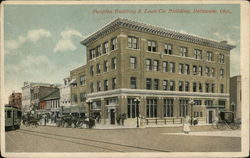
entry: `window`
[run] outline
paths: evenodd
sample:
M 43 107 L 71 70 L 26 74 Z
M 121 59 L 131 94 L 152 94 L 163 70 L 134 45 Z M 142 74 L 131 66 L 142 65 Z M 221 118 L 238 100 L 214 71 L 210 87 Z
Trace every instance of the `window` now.
M 104 80 L 104 91 L 107 91 L 108 89 L 108 80 Z
M 136 106 L 135 100 L 134 102 L 135 98 L 128 98 L 128 113 L 127 111 L 128 115 L 128 118 L 133 118 L 137 117 L 138 112 L 139 114 L 139 109 L 137 108 L 139 108 L 137 104 Z
M 194 58 L 196 59 L 200 59 L 201 61 L 202 57 L 202 51 L 198 49 L 195 49 L 194 52 Z
M 76 94 L 72 94 L 72 99 L 74 103 L 77 103 L 78 99 Z M 52 104 L 53 104 L 53 103 L 52 102 Z M 53 105 L 52 106 L 53 108 Z
M 215 93 L 215 84 L 213 84 L 215 83 L 211 84 L 211 92 L 214 93 Z
M 148 43 L 148 51 L 152 52 L 156 52 L 156 42 L 154 41 L 149 40 Z
M 129 36 L 128 39 L 128 48 L 138 49 L 138 38 L 136 37 Z
M 106 59 L 104 62 L 104 66 L 103 68 L 104 70 L 102 71 L 107 72 L 108 72 L 108 61 Z
M 130 68 L 132 69 L 136 69 L 136 57 L 130 57 Z
M 152 79 L 151 78 L 147 78 L 146 81 L 146 89 L 150 90 L 151 88 L 152 83 Z
M 202 66 L 200 66 L 198 67 L 199 71 L 198 69 L 199 73 L 198 71 L 200 77 L 201 76 L 203 75 L 203 71 Z
M 147 116 L 148 118 L 157 117 L 157 99 L 147 99 Z
M 159 89 L 159 79 L 154 79 L 154 89 L 157 90 Z
M 93 77 L 94 73 L 94 66 L 92 64 L 90 67 L 90 73 Z
M 220 100 L 218 101 L 219 105 L 221 105 L 225 107 L 226 103 L 226 101 L 224 100 Z
M 193 65 L 193 75 L 196 75 L 197 73 L 197 66 L 195 65 Z
M 195 82 L 193 82 L 193 92 L 197 92 L 197 83 Z
M 225 63 L 225 56 L 223 54 L 219 54 L 219 63 Z
M 163 65 L 163 72 L 168 72 L 168 62 L 165 62 L 164 60 Z
M 189 82 L 187 80 L 185 83 L 185 91 L 188 92 L 189 90 Z
M 102 52 L 101 51 L 101 46 L 97 46 L 96 51 L 96 57 L 101 56 Z
M 152 60 L 148 59 L 146 59 L 146 70 L 148 71 L 152 70 Z
M 207 61 L 213 61 L 213 52 L 207 51 Z
M 116 78 L 112 78 L 112 89 L 116 89 L 117 81 L 117 79 Z
M 194 105 L 202 105 L 202 101 L 200 100 L 194 100 Z
M 154 60 L 153 63 L 153 70 L 155 71 L 159 71 L 159 61 L 158 60 Z
M 116 57 L 112 58 L 111 62 L 112 60 L 111 64 L 111 68 L 115 70 L 117 69 L 117 59 L 115 58 Z
M 175 91 L 175 81 L 171 80 L 170 83 L 170 91 Z
M 96 69 L 97 73 L 97 74 L 101 73 L 101 66 L 99 62 L 96 66 L 97 71 Z
M 224 78 L 224 69 L 220 69 L 220 78 Z
M 179 116 L 182 117 L 186 117 L 188 114 L 188 101 L 190 100 L 186 99 L 180 99 L 179 102 Z
M 168 90 L 168 80 L 163 80 L 163 90 Z
M 90 53 L 89 56 L 89 58 L 90 60 L 94 58 L 95 56 L 95 49 L 91 49 L 89 53 Z
M 11 111 L 9 109 L 7 112 L 7 118 L 11 118 Z
M 207 67 L 205 69 L 205 74 L 208 78 L 210 75 L 210 69 L 211 68 Z
M 215 68 L 211 68 L 211 77 L 215 77 Z
M 170 63 L 170 72 L 173 73 L 175 72 L 175 63 L 170 62 L 169 65 Z
M 188 52 L 186 47 L 180 47 L 180 56 L 187 57 L 188 56 Z
M 179 64 L 179 74 L 183 74 L 184 73 L 184 69 L 183 64 Z
M 101 82 L 99 80 L 97 83 L 97 91 L 101 91 Z
M 91 83 L 90 86 L 91 93 L 95 92 L 94 91 L 94 85 L 95 84 Z
M 184 74 L 190 74 L 190 72 L 189 65 L 187 64 L 185 64 Z
M 170 44 L 165 44 L 164 46 L 165 50 L 165 54 L 167 54 L 171 55 L 172 53 L 172 45 Z
M 112 39 L 111 40 L 111 50 L 116 50 L 118 48 L 117 45 L 117 38 L 116 37 Z
M 136 77 L 131 77 L 130 80 L 130 85 L 131 89 L 136 89 L 137 88 L 136 85 Z
M 213 101 L 211 100 L 205 100 L 205 105 L 208 106 L 212 106 L 213 105 Z
M 203 88 L 202 83 L 197 84 L 199 85 L 198 89 L 199 87 L 199 92 L 203 92 Z
M 80 85 L 85 85 L 86 83 L 86 77 L 84 76 L 80 76 Z
M 224 93 L 224 85 L 222 83 L 220 86 L 220 92 L 223 93 Z
M 164 99 L 164 117 L 173 117 L 173 101 L 175 100 L 171 99 Z
M 209 93 L 209 83 L 207 83 L 205 84 L 206 88 L 204 89 L 206 89 L 206 93 Z
M 109 49 L 108 46 L 108 42 L 105 42 L 103 45 L 103 54 L 104 54 L 108 53 Z
M 179 91 L 183 91 L 183 81 L 179 81 L 178 86 L 179 87 Z
M 86 100 L 86 93 L 80 93 L 80 102 L 85 102 Z

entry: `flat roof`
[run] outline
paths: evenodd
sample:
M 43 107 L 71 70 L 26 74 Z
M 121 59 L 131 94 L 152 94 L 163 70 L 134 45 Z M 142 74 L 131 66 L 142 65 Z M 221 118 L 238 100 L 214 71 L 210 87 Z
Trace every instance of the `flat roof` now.
M 176 31 L 170 30 L 165 28 L 152 25 L 139 22 L 123 18 L 116 18 L 116 19 L 112 21 L 103 27 L 99 30 L 88 36 L 80 42 L 81 44 L 86 45 L 98 39 L 99 38 L 104 36 L 118 28 L 126 28 L 140 32 L 144 32 L 153 34 L 170 38 L 184 41 L 201 45 L 206 46 L 222 49 L 226 50 L 230 50 L 236 47 L 233 45 L 227 44 L 227 41 L 221 41 L 221 42 L 209 39 L 202 37 L 200 37 L 193 35 L 185 33 L 181 33 Z

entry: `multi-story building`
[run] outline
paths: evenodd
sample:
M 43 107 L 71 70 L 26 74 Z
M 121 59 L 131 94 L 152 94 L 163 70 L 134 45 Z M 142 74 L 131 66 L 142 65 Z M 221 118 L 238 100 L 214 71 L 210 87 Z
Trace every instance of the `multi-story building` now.
M 17 107 L 17 108 L 21 109 L 22 105 L 22 93 L 13 92 L 9 97 L 9 106 Z
M 231 104 L 230 111 L 236 112 L 235 113 L 235 118 L 239 118 L 240 120 L 241 116 L 241 94 L 242 96 L 241 87 L 241 76 L 235 76 L 230 78 L 230 98 Z
M 68 78 L 64 78 L 64 83 L 60 88 L 59 86 L 60 92 L 60 105 L 63 106 L 68 107 L 66 106 L 71 106 L 71 90 L 70 81 L 70 77 L 66 77 Z
M 81 109 L 77 111 L 80 111 L 86 114 L 87 112 L 86 113 L 87 108 L 85 103 L 86 101 L 87 86 L 86 81 L 86 66 L 81 66 L 71 71 L 70 72 L 70 76 L 71 82 L 70 80 L 71 92 L 71 105 L 75 107 L 75 109 L 79 109 Z M 75 111 L 77 110 L 73 110 Z
M 22 88 L 22 111 L 24 114 L 32 110 L 33 107 L 31 105 L 31 99 L 32 91 L 33 87 L 38 86 L 50 86 L 50 84 L 46 83 L 42 83 L 28 82 L 24 82 L 24 86 Z
M 52 89 L 54 90 L 52 91 L 48 94 L 42 98 L 40 98 L 39 109 L 38 111 L 42 114 L 43 112 L 43 114 L 47 113 L 51 122 L 54 123 L 55 123 L 61 109 L 60 108 L 60 91 L 57 87 L 56 89 Z
M 87 98 L 93 101 L 91 111 L 96 108 L 95 112 L 101 115 L 101 120 L 105 123 L 116 124 L 116 119 L 121 115 L 126 115 L 125 123 L 135 123 L 137 114 L 146 119 L 163 119 L 182 118 L 188 115 L 198 117 L 201 122 L 210 123 L 216 118 L 216 113 L 218 108 L 229 109 L 230 50 L 234 48 L 225 41 L 219 42 L 191 35 L 168 30 L 164 28 L 141 23 L 126 19 L 118 18 L 80 42 L 87 47 L 87 64 L 71 72 L 72 73 L 83 72 L 82 93 L 87 94 Z M 81 94 L 72 88 L 73 101 L 81 101 L 78 97 L 73 94 Z M 139 107 L 135 104 L 135 98 L 139 98 L 140 102 Z M 76 84 L 80 84 L 81 79 L 78 76 Z

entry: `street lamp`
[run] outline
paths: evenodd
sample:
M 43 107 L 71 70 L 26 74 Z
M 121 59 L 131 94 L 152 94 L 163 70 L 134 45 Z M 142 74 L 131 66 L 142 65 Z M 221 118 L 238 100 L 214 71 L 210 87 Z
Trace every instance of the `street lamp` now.
M 87 99 L 86 102 L 88 105 L 88 114 L 90 120 L 90 107 L 93 102 L 91 99 Z
M 193 110 L 194 100 L 192 99 L 190 99 L 189 103 L 191 107 L 191 116 L 190 114 L 191 118 L 191 125 L 193 125 Z
M 138 121 L 139 117 L 139 104 L 141 100 L 139 98 L 135 98 L 134 100 L 136 104 L 136 107 L 137 111 L 136 109 L 137 113 L 137 129 L 139 126 L 139 119 Z

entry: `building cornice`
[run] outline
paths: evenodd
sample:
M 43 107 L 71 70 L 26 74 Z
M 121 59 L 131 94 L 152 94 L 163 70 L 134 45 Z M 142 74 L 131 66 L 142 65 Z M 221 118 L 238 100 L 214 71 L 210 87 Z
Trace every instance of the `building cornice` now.
M 227 50 L 231 50 L 231 49 L 235 48 L 235 46 L 227 44 L 228 43 L 224 41 L 220 42 L 209 39 L 204 38 L 188 34 L 182 33 L 164 28 L 152 25 L 142 23 L 123 18 L 118 18 L 113 21 L 109 23 L 105 26 L 96 32 L 95 32 L 87 37 L 81 41 L 81 44 L 86 45 L 98 39 L 119 28 L 125 28 L 140 32 L 144 32 L 162 36 L 173 39 L 178 40 L 184 41 L 201 45 L 211 47 Z
M 87 98 L 98 98 L 103 97 L 122 96 L 127 96 L 131 95 L 136 96 L 140 96 L 159 97 L 188 97 L 193 98 L 191 97 L 200 98 L 222 98 L 224 99 L 229 97 L 229 94 L 227 93 L 208 93 L 192 92 L 188 92 L 170 91 L 154 90 L 136 89 L 125 89 L 121 88 L 123 89 L 118 89 L 106 91 L 104 91 L 93 93 L 87 94 Z

